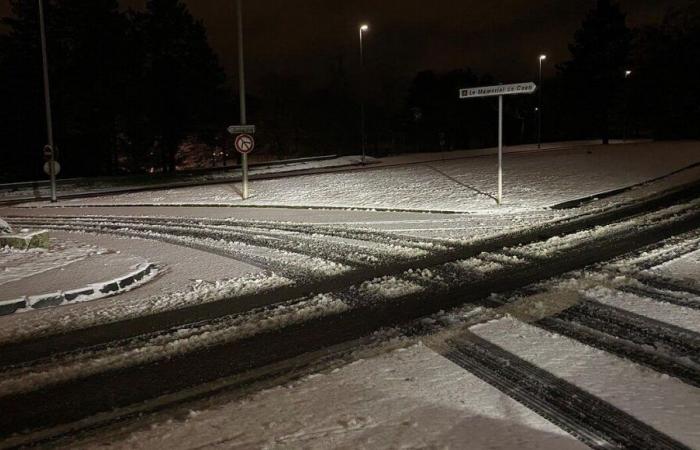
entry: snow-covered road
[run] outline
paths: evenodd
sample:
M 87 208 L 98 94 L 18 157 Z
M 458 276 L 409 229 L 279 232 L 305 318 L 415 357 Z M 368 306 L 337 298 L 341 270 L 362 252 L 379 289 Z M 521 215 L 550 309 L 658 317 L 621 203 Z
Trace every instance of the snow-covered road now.
M 682 143 L 659 164 L 635 163 L 656 153 L 644 145 L 620 147 L 606 154 L 580 149 L 510 157 L 522 185 L 511 193 L 517 202 L 496 210 L 485 186 L 491 184 L 488 159 L 424 164 L 363 172 L 356 180 L 344 174 L 308 176 L 280 208 L 268 208 L 280 193 L 268 185 L 249 205 L 227 201 L 217 207 L 217 187 L 74 201 L 57 208 L 39 204 L 0 209 L 14 226 L 49 228 L 59 240 L 76 244 L 41 261 L 45 279 L 71 267 L 86 273 L 104 250 L 120 259 L 143 258 L 159 263 L 163 274 L 143 288 L 109 299 L 0 318 L 0 407 L 16 412 L 0 418 L 0 435 L 30 423 L 50 427 L 85 419 L 79 428 L 110 424 L 111 408 L 118 417 L 149 409 L 154 396 L 174 396 L 196 412 L 183 416 L 170 410 L 147 419 L 158 425 L 148 431 L 137 421 L 105 437 L 89 435 L 85 445 L 72 439 L 67 446 L 114 444 L 121 446 L 192 448 L 196 443 L 222 447 L 459 447 L 470 441 L 477 447 L 578 448 L 585 445 L 677 448 L 700 445 L 689 423 L 697 419 L 697 390 L 700 385 L 698 293 L 700 201 L 697 196 L 700 168 L 691 168 L 571 209 L 550 209 L 551 204 L 636 184 L 697 163 L 696 143 Z M 254 385 L 293 380 L 293 373 L 311 377 L 239 400 L 247 376 Z M 213 392 L 227 385 L 232 395 L 193 404 L 189 389 Z M 23 273 L 9 251 L 4 278 L 31 276 L 32 264 Z M 634 400 L 631 389 L 613 385 L 624 377 L 639 391 L 658 395 Z M 366 358 L 349 366 L 338 362 L 335 347 L 349 346 L 348 359 Z M 353 350 L 368 335 L 374 341 L 371 350 Z M 40 439 L 33 433 L 11 437 L 9 442 Z M 559 193 L 542 189 L 542 180 Z M 408 211 L 444 209 L 444 213 Z M 333 383 L 344 390 L 333 394 Z M 319 404 L 334 397 L 334 405 Z
M 505 305 L 495 317 L 483 308 L 466 307 L 435 315 L 429 333 L 393 341 L 368 353 L 359 353 L 324 370 L 241 398 L 237 393 L 226 393 L 112 428 L 105 433 L 91 434 L 79 441 L 67 440 L 65 446 L 128 448 L 168 447 L 173 449 L 214 448 L 458 448 L 490 449 L 531 448 L 572 449 L 623 445 L 632 448 L 700 448 L 700 388 L 637 362 L 633 355 L 622 356 L 543 328 L 535 317 L 541 315 L 541 302 L 578 292 L 625 310 L 628 304 L 621 290 L 627 282 L 609 275 L 612 268 L 655 260 L 653 270 L 664 270 L 668 279 L 700 279 L 700 271 L 674 270 L 683 259 L 695 257 L 686 250 L 700 242 L 700 233 L 691 232 L 639 253 L 631 254 L 573 278 L 550 281 L 538 287 L 552 292 L 502 299 Z M 455 353 L 465 333 L 478 337 L 470 340 L 508 360 L 511 366 L 494 367 L 490 373 L 485 366 L 463 359 L 475 353 Z M 670 322 L 683 308 L 651 297 L 642 299 L 650 305 L 641 314 Z M 529 376 L 518 380 L 529 383 L 507 389 L 505 369 L 528 370 Z M 590 292 L 590 285 L 609 279 L 618 283 L 615 292 Z M 527 392 L 545 386 L 537 383 L 553 383 L 546 390 Z M 579 402 L 584 410 L 573 410 Z

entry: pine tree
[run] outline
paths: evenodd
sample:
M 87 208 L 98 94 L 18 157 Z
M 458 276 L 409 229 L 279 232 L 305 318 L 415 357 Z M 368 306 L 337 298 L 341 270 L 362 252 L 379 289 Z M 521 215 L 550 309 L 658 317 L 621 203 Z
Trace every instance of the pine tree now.
M 683 8 L 669 10 L 661 25 L 647 27 L 640 32 L 634 58 L 635 74 L 633 78 L 633 86 L 632 107 L 635 115 L 646 129 L 653 131 L 654 136 L 658 138 L 700 138 L 700 85 L 697 81 L 700 70 L 700 1 L 695 0 Z
M 123 93 L 121 89 L 125 65 L 121 63 L 123 55 L 128 54 L 121 48 L 121 37 L 125 34 L 126 22 L 119 12 L 117 0 L 44 0 L 54 123 L 55 142 L 61 153 L 64 173 L 85 175 L 108 173 L 113 169 L 115 157 L 113 138 L 115 134 L 115 119 Z M 8 158 L 15 176 L 41 176 L 41 149 L 46 142 L 41 52 L 37 2 L 33 0 L 11 0 L 12 16 L 2 20 L 11 32 L 0 39 L 0 95 L 9 107 L 3 109 L 2 121 L 4 125 L 3 147 L 12 151 Z
M 628 67 L 631 47 L 631 32 L 626 23 L 626 17 L 617 3 L 610 0 L 598 0 L 595 8 L 589 12 L 575 36 L 574 42 L 569 47 L 573 59 L 560 66 L 570 97 L 571 106 L 579 111 L 571 118 L 584 121 L 591 117 L 594 125 L 606 144 L 609 140 L 610 136 L 611 115 L 622 90 L 625 72 Z
M 179 145 L 185 137 L 211 125 L 226 98 L 224 88 L 225 74 L 208 42 L 206 30 L 201 21 L 195 20 L 181 0 L 148 0 L 145 12 L 135 14 L 136 35 L 143 50 L 142 73 L 144 83 L 139 86 L 140 92 L 132 92 L 131 98 L 138 99 L 145 118 L 139 126 L 146 126 L 156 141 L 154 145 L 161 151 L 161 163 L 164 171 L 174 171 L 176 167 L 176 156 Z
M 10 0 L 12 15 L 1 19 L 8 31 L 7 35 L 0 35 L 0 98 L 3 104 L 0 110 L 0 140 L 4 144 L 0 146 L 0 179 L 11 180 L 38 176 L 41 172 L 41 148 L 46 142 L 46 137 L 40 128 L 44 126 L 43 103 L 38 15 L 35 2 L 19 0 Z

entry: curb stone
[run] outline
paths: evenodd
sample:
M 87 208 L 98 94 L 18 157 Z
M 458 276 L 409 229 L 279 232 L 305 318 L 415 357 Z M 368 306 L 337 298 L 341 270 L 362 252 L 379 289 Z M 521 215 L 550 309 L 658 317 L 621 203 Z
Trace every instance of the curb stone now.
M 13 314 L 22 309 L 37 310 L 73 303 L 82 297 L 94 297 L 89 300 L 95 300 L 118 294 L 138 283 L 152 273 L 157 272 L 159 268 L 154 263 L 142 263 L 133 271 L 119 278 L 102 283 L 95 283 L 83 288 L 66 291 L 62 291 L 10 300 L 0 301 L 0 316 Z

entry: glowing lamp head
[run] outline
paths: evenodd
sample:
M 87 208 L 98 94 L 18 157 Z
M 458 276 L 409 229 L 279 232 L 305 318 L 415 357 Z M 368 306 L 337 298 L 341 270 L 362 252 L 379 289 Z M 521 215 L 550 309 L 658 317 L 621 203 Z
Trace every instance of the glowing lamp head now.
M 542 61 L 543 61 L 547 59 L 547 55 L 543 54 L 539 56 L 539 60 Z
M 364 24 L 360 26 L 360 31 L 363 32 L 367 32 L 369 30 L 369 26 L 370 25 Z
M 630 70 L 626 70 L 625 73 L 625 77 L 629 77 L 632 73 L 632 71 Z

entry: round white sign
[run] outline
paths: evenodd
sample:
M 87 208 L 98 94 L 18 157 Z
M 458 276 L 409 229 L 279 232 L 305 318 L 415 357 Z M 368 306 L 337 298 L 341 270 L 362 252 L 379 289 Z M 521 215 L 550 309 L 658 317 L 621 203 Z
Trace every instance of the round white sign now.
M 254 139 L 251 135 L 245 134 L 241 134 L 236 137 L 235 142 L 235 146 L 237 151 L 242 154 L 246 154 L 250 153 L 254 149 L 255 143 Z
M 51 175 L 50 166 L 51 163 L 52 162 L 48 161 L 44 163 L 43 169 L 46 175 Z M 61 172 L 61 168 L 60 164 L 56 161 L 53 162 L 54 166 L 54 174 L 57 175 Z

